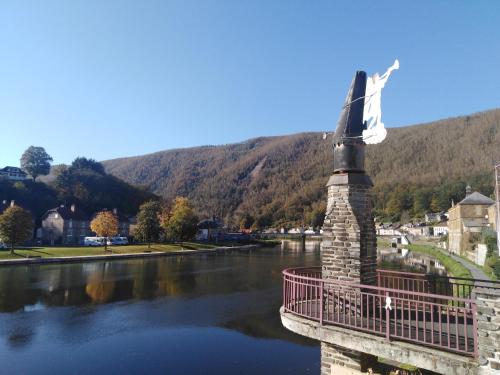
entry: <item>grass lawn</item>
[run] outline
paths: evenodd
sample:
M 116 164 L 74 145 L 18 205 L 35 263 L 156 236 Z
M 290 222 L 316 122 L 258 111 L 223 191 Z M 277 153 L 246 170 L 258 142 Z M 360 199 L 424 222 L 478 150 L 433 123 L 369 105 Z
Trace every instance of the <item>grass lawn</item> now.
M 40 257 L 44 258 L 53 257 L 64 257 L 73 256 L 96 255 L 124 254 L 137 253 L 142 253 L 148 251 L 148 246 L 144 244 L 136 244 L 123 246 L 108 246 L 108 252 L 104 252 L 104 247 L 60 247 L 56 246 L 50 247 L 43 247 L 21 248 L 15 249 L 15 255 L 10 255 L 10 249 L 4 249 L 0 250 L 0 260 L 5 259 L 20 259 L 28 257 Z M 181 248 L 180 244 L 151 244 L 151 252 L 167 252 L 183 250 L 211 249 L 217 247 L 216 245 L 204 243 L 184 242 Z

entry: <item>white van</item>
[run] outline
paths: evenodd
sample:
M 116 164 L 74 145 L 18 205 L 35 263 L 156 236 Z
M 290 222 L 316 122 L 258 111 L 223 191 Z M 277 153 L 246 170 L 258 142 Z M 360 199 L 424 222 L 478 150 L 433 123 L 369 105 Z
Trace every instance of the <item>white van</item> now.
M 85 237 L 84 240 L 84 246 L 104 246 L 105 237 Z

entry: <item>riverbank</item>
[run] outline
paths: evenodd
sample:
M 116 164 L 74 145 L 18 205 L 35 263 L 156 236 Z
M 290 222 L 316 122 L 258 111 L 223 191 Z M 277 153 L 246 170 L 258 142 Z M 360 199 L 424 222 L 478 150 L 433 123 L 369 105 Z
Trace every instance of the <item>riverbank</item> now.
M 0 252 L 0 266 L 26 264 L 63 263 L 121 259 L 142 258 L 165 256 L 191 255 L 240 250 L 252 250 L 262 246 L 258 244 L 239 245 L 231 246 L 219 246 L 211 244 L 205 244 L 188 242 L 181 244 L 153 244 L 149 250 L 147 245 L 132 245 L 117 247 L 109 247 L 110 251 L 104 252 L 103 247 L 41 247 L 25 249 L 16 249 L 14 255 L 10 254 L 10 251 L 4 251 Z
M 408 246 L 410 250 L 415 252 L 429 255 L 439 260 L 446 269 L 449 274 L 454 277 L 469 278 L 473 278 L 473 276 L 469 269 L 462 264 L 443 252 L 439 249 L 435 247 L 427 245 L 412 244 Z

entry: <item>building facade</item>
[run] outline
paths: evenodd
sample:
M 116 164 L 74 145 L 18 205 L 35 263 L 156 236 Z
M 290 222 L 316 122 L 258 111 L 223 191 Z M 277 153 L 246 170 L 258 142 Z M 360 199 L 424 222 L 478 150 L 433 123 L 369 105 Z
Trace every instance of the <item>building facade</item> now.
M 484 228 L 490 227 L 490 221 L 489 216 L 491 212 L 490 207 L 495 204 L 493 200 L 477 192 L 470 193 L 470 188 L 468 187 L 467 195 L 462 201 L 450 208 L 448 225 L 449 235 L 449 251 L 458 254 L 466 256 L 472 249 L 472 245 L 474 238 L 478 236 Z
M 0 177 L 7 178 L 5 179 L 16 181 L 21 181 L 26 180 L 29 178 L 27 174 L 21 168 L 9 166 L 7 166 L 1 169 L 0 170 Z
M 72 204 L 69 208 L 64 205 L 49 210 L 42 216 L 42 243 L 50 245 L 78 245 L 83 244 L 85 237 L 91 235 L 88 215 L 82 210 L 77 208 L 75 204 Z

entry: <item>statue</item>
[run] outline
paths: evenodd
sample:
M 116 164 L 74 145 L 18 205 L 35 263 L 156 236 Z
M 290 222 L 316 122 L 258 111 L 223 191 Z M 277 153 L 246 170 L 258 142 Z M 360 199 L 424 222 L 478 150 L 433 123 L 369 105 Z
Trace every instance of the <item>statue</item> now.
M 387 132 L 381 120 L 381 92 L 393 70 L 399 69 L 399 61 L 395 60 L 394 64 L 381 76 L 376 73 L 367 79 L 365 71 L 357 71 L 349 89 L 333 138 L 334 158 L 334 174 L 347 173 L 364 173 L 365 145 L 379 143 L 385 139 Z
M 399 61 L 396 59 L 393 65 L 381 76 L 377 73 L 367 79 L 364 108 L 363 119 L 366 123 L 366 130 L 363 131 L 363 141 L 368 144 L 376 144 L 381 142 L 385 139 L 387 132 L 381 120 L 381 93 L 392 71 L 399 69 Z

